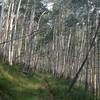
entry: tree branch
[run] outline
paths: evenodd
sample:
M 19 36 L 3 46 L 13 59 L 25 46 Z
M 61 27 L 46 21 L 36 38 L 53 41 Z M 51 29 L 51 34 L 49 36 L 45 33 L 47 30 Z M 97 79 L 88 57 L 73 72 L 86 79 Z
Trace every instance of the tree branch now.
M 50 96 L 50 100 L 55 100 L 55 98 L 53 92 L 49 83 L 47 79 L 46 78 L 44 79 L 45 83 L 45 87 L 47 88 L 49 96 Z
M 79 75 L 83 68 L 88 58 L 90 52 L 92 48 L 94 43 L 95 43 L 95 40 L 97 36 L 99 30 L 100 24 L 100 16 L 99 14 L 99 19 L 97 28 L 94 36 L 92 41 L 90 45 L 90 47 L 87 53 L 85 58 L 80 67 L 73 80 L 70 86 L 69 85 L 68 94 L 70 92 L 77 80 L 79 76 Z
M 36 30 L 34 31 L 30 34 L 25 35 L 14 39 L 12 40 L 8 40 L 0 43 L 0 45 L 11 42 L 12 41 L 21 40 L 19 39 L 25 38 L 29 36 L 35 35 L 33 36 L 37 35 L 32 33 L 34 33 L 39 31 L 40 30 Z

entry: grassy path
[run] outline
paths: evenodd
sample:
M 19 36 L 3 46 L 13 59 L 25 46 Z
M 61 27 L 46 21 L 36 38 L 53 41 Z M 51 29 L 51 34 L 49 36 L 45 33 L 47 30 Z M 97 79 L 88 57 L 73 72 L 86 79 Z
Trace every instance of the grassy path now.
M 46 85 L 44 79 L 45 76 L 47 80 L 53 91 L 54 96 L 56 100 L 91 100 L 88 98 L 90 98 L 88 93 L 84 92 L 84 90 L 80 88 L 78 89 L 76 88 L 75 92 L 71 93 L 70 97 L 66 96 L 67 91 L 68 83 L 65 79 L 62 79 L 56 78 L 49 74 L 44 73 L 40 74 L 42 73 L 36 73 L 32 76 L 23 74 L 19 69 L 20 69 L 19 66 L 16 65 L 10 66 L 9 65 L 4 63 L 0 63 L 0 98 L 3 100 L 51 100 L 50 97 L 48 90 L 45 85 Z

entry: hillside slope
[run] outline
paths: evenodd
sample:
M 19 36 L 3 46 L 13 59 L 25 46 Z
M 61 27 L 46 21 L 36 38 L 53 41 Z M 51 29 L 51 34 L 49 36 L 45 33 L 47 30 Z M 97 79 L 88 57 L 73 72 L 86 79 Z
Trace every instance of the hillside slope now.
M 92 96 L 85 92 L 84 91 L 84 90 L 80 88 L 76 88 L 68 97 L 67 95 L 68 81 L 62 78 L 63 79 L 56 78 L 49 74 L 45 73 L 37 73 L 33 74 L 33 76 L 23 74 L 20 69 L 21 68 L 17 65 L 15 65 L 11 66 L 5 63 L 0 62 L 0 100 L 51 100 L 52 97 L 51 97 L 53 94 L 55 100 L 91 100 Z M 45 80 L 45 78 L 47 80 L 47 84 Z M 48 89 L 48 85 L 49 83 L 49 87 Z

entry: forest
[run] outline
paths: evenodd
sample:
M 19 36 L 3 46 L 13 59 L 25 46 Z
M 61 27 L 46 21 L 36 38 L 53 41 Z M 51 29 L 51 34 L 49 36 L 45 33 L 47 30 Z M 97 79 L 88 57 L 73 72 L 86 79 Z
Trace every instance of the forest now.
M 0 0 L 0 100 L 100 100 L 100 0 Z

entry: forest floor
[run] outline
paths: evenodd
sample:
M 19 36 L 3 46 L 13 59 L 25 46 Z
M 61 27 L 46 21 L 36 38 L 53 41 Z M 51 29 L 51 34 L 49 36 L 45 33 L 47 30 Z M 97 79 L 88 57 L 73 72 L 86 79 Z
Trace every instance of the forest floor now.
M 68 95 L 67 94 L 68 84 L 69 84 L 68 80 L 66 80 L 62 78 L 56 78 L 53 76 L 49 74 L 45 73 L 35 73 L 35 74 L 31 76 L 32 75 L 26 75 L 22 73 L 19 66 L 17 65 L 15 65 L 11 66 L 6 63 L 0 62 L 0 100 L 92 100 L 92 95 L 88 93 L 90 92 L 85 92 L 84 89 L 80 88 L 74 88 L 73 92 Z M 47 81 L 44 80 L 46 79 Z

